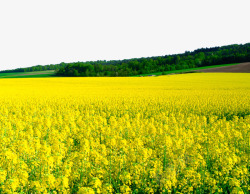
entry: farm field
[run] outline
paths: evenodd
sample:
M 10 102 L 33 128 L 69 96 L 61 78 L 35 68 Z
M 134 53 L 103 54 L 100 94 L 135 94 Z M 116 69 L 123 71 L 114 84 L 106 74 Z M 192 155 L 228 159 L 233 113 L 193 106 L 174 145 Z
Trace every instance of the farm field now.
M 0 79 L 0 193 L 151 193 L 249 193 L 250 187 L 250 74 L 244 73 L 195 73 L 177 75 L 153 77 L 93 78 L 50 78 Z
M 241 63 L 236 65 L 224 66 L 217 67 L 213 68 L 203 69 L 205 70 L 200 70 L 198 71 L 207 72 L 228 72 L 245 73 L 250 73 L 250 62 L 244 62 L 246 63 Z
M 163 74 L 164 73 L 165 75 L 172 74 L 192 73 L 197 72 L 218 72 L 213 70 L 217 70 L 217 68 L 224 68 L 224 70 L 230 69 L 228 72 L 234 72 L 235 69 L 238 69 L 236 68 L 231 70 L 230 67 L 235 67 L 237 65 L 241 66 L 241 70 L 243 71 L 238 71 L 238 73 L 246 73 L 250 72 L 249 67 L 250 65 L 247 65 L 247 70 L 240 65 L 245 63 L 234 63 L 232 64 L 225 64 L 217 65 L 207 66 L 192 68 L 176 70 L 160 72 L 158 72 L 147 74 L 142 74 L 134 76 L 133 77 L 145 76 L 154 75 L 158 76 Z M 212 70 L 212 71 L 210 70 L 211 68 Z M 250 64 L 249 62 L 248 64 Z M 221 72 L 223 72 L 222 70 Z

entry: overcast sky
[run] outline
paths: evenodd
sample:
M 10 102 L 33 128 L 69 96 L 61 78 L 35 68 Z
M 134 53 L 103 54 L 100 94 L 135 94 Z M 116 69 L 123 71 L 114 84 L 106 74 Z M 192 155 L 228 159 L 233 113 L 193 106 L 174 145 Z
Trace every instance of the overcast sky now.
M 165 55 L 185 52 L 194 50 L 203 47 L 209 47 L 233 44 L 242 44 L 250 42 L 249 13 L 249 0 L 162 0 L 70 0 L 66 1 L 62 0 L 0 0 L 0 70 L 37 65 L 55 64 L 62 62 L 74 62 L 79 61 L 102 60 L 122 59 Z

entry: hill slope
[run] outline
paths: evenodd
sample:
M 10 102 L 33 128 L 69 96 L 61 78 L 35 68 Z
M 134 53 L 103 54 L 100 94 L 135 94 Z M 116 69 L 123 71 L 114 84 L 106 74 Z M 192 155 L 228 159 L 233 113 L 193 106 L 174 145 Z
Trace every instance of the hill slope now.
M 246 62 L 250 62 L 250 42 L 245 44 L 237 44 L 218 47 L 208 48 L 202 48 L 195 50 L 191 52 L 187 51 L 185 53 L 179 54 L 161 56 L 157 56 L 144 58 L 124 59 L 125 60 L 95 61 L 79 62 L 65 63 L 43 66 L 40 65 L 32 67 L 26 68 L 22 68 L 11 70 L 0 71 L 0 73 L 31 72 L 45 70 L 55 70 L 56 75 L 60 76 L 79 77 L 111 77 L 134 76 L 144 74 L 161 74 L 167 72 L 166 75 L 170 72 L 198 68 L 203 68 L 207 66 L 226 64 L 230 64 Z
M 169 74 L 169 72 L 177 71 L 196 68 L 202 68 L 207 66 L 248 62 L 250 61 L 250 43 L 242 45 L 230 45 L 221 47 L 207 48 L 198 49 L 192 52 L 186 52 L 182 54 L 170 55 L 155 57 L 144 58 L 123 60 L 117 61 L 106 61 L 84 62 L 70 63 L 65 66 L 61 68 L 57 71 L 57 75 L 65 76 L 86 77 L 107 77 L 111 76 L 115 77 L 130 76 L 134 76 L 144 74 L 158 74 L 164 72 L 164 74 Z

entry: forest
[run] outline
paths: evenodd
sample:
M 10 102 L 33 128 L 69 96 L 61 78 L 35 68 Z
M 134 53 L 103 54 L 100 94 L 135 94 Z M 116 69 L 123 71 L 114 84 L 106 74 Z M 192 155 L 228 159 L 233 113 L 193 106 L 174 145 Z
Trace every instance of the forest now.
M 56 75 L 60 76 L 81 77 L 116 77 L 131 76 L 143 74 L 149 74 L 159 72 L 165 72 L 169 71 L 185 69 L 208 66 L 215 65 L 248 62 L 250 61 L 250 43 L 245 44 L 237 44 L 218 47 L 206 48 L 202 48 L 192 51 L 186 51 L 185 53 L 179 54 L 160 56 L 144 58 L 139 58 L 119 60 L 112 60 L 108 61 L 104 60 L 95 61 L 79 62 L 66 63 L 54 64 L 43 66 L 39 65 L 27 68 L 22 68 L 11 70 L 1 71 L 4 72 L 27 72 L 34 71 L 55 70 Z

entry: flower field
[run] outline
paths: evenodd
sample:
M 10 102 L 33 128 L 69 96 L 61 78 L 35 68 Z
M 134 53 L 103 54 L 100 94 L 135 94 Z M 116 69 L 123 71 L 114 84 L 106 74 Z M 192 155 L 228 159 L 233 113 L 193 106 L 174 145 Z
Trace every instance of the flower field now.
M 47 78 L 15 79 L 0 79 L 0 193 L 151 193 L 250 193 L 250 74 L 244 73 L 196 73 L 188 74 L 156 77 L 118 78 Z

